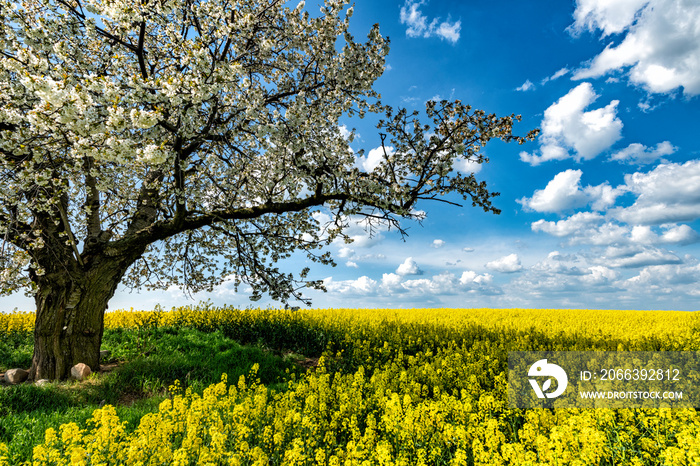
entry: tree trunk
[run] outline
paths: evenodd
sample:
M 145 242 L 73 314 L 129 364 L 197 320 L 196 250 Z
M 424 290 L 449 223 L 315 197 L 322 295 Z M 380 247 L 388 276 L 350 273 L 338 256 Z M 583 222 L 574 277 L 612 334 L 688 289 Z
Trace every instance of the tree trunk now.
M 104 263 L 80 274 L 54 273 L 40 277 L 36 281 L 39 288 L 35 298 L 36 304 L 36 320 L 34 334 L 34 350 L 30 378 L 34 380 L 43 379 L 67 379 L 70 375 L 71 367 L 79 363 L 86 363 L 94 372 L 99 370 L 99 353 L 103 334 L 104 316 L 108 302 L 111 298 L 126 269 L 115 263 Z

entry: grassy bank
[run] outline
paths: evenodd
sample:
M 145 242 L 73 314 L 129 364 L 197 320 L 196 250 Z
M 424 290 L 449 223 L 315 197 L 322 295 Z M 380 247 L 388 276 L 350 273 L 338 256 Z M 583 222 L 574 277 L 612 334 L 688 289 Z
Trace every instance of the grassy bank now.
M 159 404 L 170 396 L 168 389 L 177 379 L 183 388 L 202 394 L 205 387 L 220 381 L 222 373 L 227 373 L 234 380 L 250 371 L 254 364 L 259 367 L 258 376 L 263 383 L 272 390 L 284 390 L 291 374 L 305 371 L 304 366 L 314 362 L 299 354 L 276 352 L 262 345 L 242 345 L 218 331 L 206 332 L 192 328 L 143 326 L 135 328 L 106 329 L 102 348 L 111 351 L 110 359 L 102 361 L 103 372 L 93 374 L 87 381 L 54 383 L 39 387 L 31 384 L 0 388 L 0 443 L 8 444 L 10 464 L 18 464 L 31 458 L 33 447 L 44 442 L 45 431 L 49 428 L 57 429 L 62 423 L 75 422 L 84 425 L 95 409 L 105 405 L 114 405 L 120 418 L 127 422 L 127 431 L 133 431 L 145 414 L 157 411 Z M 0 341 L 0 372 L 15 367 L 27 368 L 31 364 L 32 338 L 28 332 L 18 332 Z

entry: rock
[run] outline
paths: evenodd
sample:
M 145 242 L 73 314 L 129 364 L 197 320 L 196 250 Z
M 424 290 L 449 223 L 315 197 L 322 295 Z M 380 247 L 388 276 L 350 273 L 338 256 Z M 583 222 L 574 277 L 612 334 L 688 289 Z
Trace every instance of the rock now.
M 5 374 L 5 379 L 8 383 L 13 384 L 18 384 L 24 382 L 29 377 L 29 372 L 22 369 L 9 369 Z
M 91 374 L 91 370 L 89 366 L 83 363 L 79 363 L 71 368 L 71 376 L 78 380 L 83 380 L 87 378 Z
M 50 380 L 48 379 L 39 379 L 41 380 L 37 380 L 35 383 L 36 386 L 41 386 L 46 385 L 50 383 Z

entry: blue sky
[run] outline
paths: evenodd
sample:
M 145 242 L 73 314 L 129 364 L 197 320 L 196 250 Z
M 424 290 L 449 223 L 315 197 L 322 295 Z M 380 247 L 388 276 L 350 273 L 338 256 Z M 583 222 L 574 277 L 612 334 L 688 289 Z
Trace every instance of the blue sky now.
M 522 146 L 492 142 L 485 149 L 491 163 L 478 167 L 477 177 L 502 194 L 494 202 L 503 212 L 497 216 L 469 207 L 459 208 L 437 203 L 418 205 L 428 215 L 422 225 L 407 223 L 409 235 L 404 242 L 395 231 L 382 231 L 370 238 L 360 225 L 352 227 L 355 243 L 330 245 L 338 267 L 312 266 L 312 277 L 325 279 L 329 293 L 310 293 L 316 307 L 514 307 L 697 310 L 700 296 L 700 144 L 697 136 L 700 119 L 700 4 L 695 0 L 559 0 L 483 2 L 356 0 L 350 28 L 357 39 L 363 38 L 375 22 L 392 41 L 386 71 L 375 86 L 386 104 L 420 110 L 429 99 L 458 99 L 491 113 L 523 115 L 514 131 L 523 135 L 536 126 L 543 130 L 536 141 Z M 228 281 L 211 293 L 196 294 L 193 301 L 177 289 L 137 294 L 119 290 L 109 308 L 152 308 L 157 302 L 166 307 L 209 299 L 218 304 L 250 305 L 245 289 L 236 293 Z M 345 124 L 359 134 L 352 148 L 369 152 L 381 143 L 371 120 L 347 120 Z M 30 299 L 16 296 L 0 299 L 1 308 L 31 309 Z M 281 266 L 294 271 L 307 264 L 293 259 Z M 371 157 L 357 162 L 372 165 Z

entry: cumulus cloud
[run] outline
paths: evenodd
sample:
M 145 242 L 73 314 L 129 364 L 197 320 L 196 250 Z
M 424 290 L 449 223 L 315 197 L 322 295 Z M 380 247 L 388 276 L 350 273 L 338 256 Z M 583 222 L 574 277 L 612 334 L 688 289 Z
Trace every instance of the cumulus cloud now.
M 400 22 L 407 26 L 406 33 L 407 37 L 421 37 L 425 38 L 438 37 L 443 40 L 446 40 L 454 44 L 459 40 L 461 28 L 461 21 L 451 22 L 449 18 L 441 23 L 440 18 L 435 18 L 429 21 L 428 17 L 423 14 L 420 8 L 428 3 L 427 0 L 418 1 L 412 0 L 406 0 L 400 11 Z
M 660 242 L 664 243 L 677 244 L 681 245 L 694 243 L 700 241 L 700 236 L 697 232 L 687 225 L 674 225 L 670 226 L 666 225 L 667 229 L 663 233 L 660 238 Z
M 407 280 L 402 283 L 402 287 L 412 294 L 425 294 L 442 295 L 453 294 L 457 292 L 454 275 L 450 273 L 445 273 L 436 275 L 429 279 L 428 278 Z
M 574 256 L 563 255 L 558 251 L 553 251 L 548 254 L 547 258 L 535 264 L 531 269 L 533 271 L 553 274 L 570 275 L 581 275 L 586 274 L 584 270 L 573 263 L 579 260 Z
M 439 239 L 435 239 L 432 243 L 431 247 L 432 246 L 434 248 L 440 248 L 444 246 L 446 244 L 444 240 Z
M 449 272 L 440 273 L 429 278 L 408 279 L 404 276 L 394 273 L 384 273 L 379 282 L 366 276 L 362 276 L 356 279 L 336 281 L 331 277 L 325 279 L 324 284 L 329 292 L 347 296 L 370 297 L 413 296 L 419 296 L 432 295 L 436 296 L 453 295 L 461 293 L 489 295 L 496 295 L 501 293 L 501 289 L 493 284 L 493 278 L 489 273 L 481 274 L 471 271 L 464 271 L 460 278 Z
M 478 274 L 472 271 L 464 271 L 459 279 L 453 274 L 448 272 L 435 275 L 430 278 L 410 279 L 402 281 L 401 276 L 394 274 L 385 274 L 382 282 L 385 290 L 395 293 L 402 293 L 415 296 L 426 295 L 434 295 L 438 296 L 451 295 L 462 293 L 488 295 L 496 295 L 501 293 L 500 288 L 493 285 L 492 280 L 493 277 L 489 274 Z
M 560 212 L 585 206 L 591 204 L 594 210 L 603 210 L 614 204 L 616 199 L 623 191 L 613 188 L 607 184 L 582 188 L 580 181 L 582 174 L 581 170 L 568 169 L 558 174 L 541 190 L 536 190 L 531 198 L 523 198 L 517 201 L 527 209 L 539 212 Z
M 602 266 L 593 266 L 588 268 L 587 272 L 581 276 L 581 281 L 586 284 L 596 286 L 609 285 L 619 277 L 619 273 L 608 267 Z
M 405 258 L 405 261 L 396 269 L 396 273 L 403 276 L 408 275 L 420 275 L 423 273 L 416 262 L 412 257 Z
M 402 276 L 394 273 L 384 273 L 381 282 L 381 286 L 386 290 L 391 291 L 395 291 L 401 289 Z
M 589 265 L 580 257 L 576 255 L 563 255 L 557 251 L 549 252 L 547 257 L 530 268 L 510 283 L 509 292 L 517 293 L 521 296 L 548 297 L 569 294 L 575 296 L 586 294 L 607 293 L 617 290 L 617 282 L 620 276 L 618 272 L 604 265 Z
M 651 148 L 639 143 L 634 143 L 619 151 L 614 153 L 610 156 L 610 160 L 619 161 L 617 162 L 641 165 L 653 163 L 665 156 L 673 154 L 677 149 L 668 141 L 664 141 Z
M 640 291 L 663 291 L 677 293 L 682 289 L 678 286 L 687 285 L 692 286 L 693 290 L 686 290 L 693 292 L 697 295 L 697 290 L 695 286 L 700 279 L 700 264 L 672 264 L 649 266 L 640 270 L 639 274 L 627 280 L 627 283 Z
M 531 229 L 536 232 L 544 232 L 554 236 L 561 237 L 569 236 L 581 231 L 588 231 L 594 226 L 604 221 L 604 217 L 600 214 L 592 212 L 579 212 L 567 218 L 555 222 L 542 219 L 531 224 Z
M 682 164 L 671 163 L 660 165 L 648 172 L 638 172 L 625 176 L 625 189 L 637 196 L 635 203 L 628 207 L 621 207 L 611 210 L 611 215 L 618 220 L 629 224 L 654 225 L 692 221 L 700 218 L 700 160 L 692 160 Z
M 602 31 L 602 39 L 619 34 L 624 36 L 619 43 L 609 42 L 604 50 L 574 74 L 574 79 L 585 79 L 602 76 L 615 71 L 626 71 L 630 81 L 653 93 L 667 93 L 682 87 L 685 94 L 689 96 L 700 94 L 700 29 L 697 25 L 700 21 L 700 4 L 695 0 L 629 0 L 612 2 L 607 0 L 578 0 L 574 15 L 575 21 L 569 29 L 574 33 Z
M 329 292 L 347 295 L 367 295 L 375 293 L 378 285 L 376 281 L 366 276 L 362 276 L 354 280 L 346 280 L 336 281 L 331 277 L 324 279 L 324 285 Z
M 590 212 L 579 212 L 567 218 L 555 222 L 541 219 L 531 224 L 532 231 L 546 233 L 556 237 L 567 238 L 570 245 L 581 244 L 599 246 L 636 244 L 637 245 L 686 245 L 700 241 L 700 235 L 688 225 L 667 224 L 652 228 L 648 225 L 627 225 L 605 220 L 604 216 L 598 213 Z
M 607 106 L 587 111 L 586 110 L 598 97 L 590 83 L 585 82 L 572 89 L 555 103 L 546 109 L 541 125 L 541 131 L 538 141 L 540 145 L 538 153 L 520 152 L 521 160 L 534 166 L 546 161 L 555 160 L 562 160 L 573 158 L 578 161 L 592 159 L 609 148 L 621 138 L 622 122 L 617 116 L 617 108 L 619 101 L 613 100 Z
M 553 212 L 558 213 L 590 205 L 595 212 L 578 212 L 559 221 L 537 220 L 530 225 L 532 230 L 568 239 L 569 244 L 610 245 L 642 244 L 651 245 L 662 245 L 666 244 L 685 245 L 697 242 L 700 238 L 697 232 L 685 223 L 700 219 L 700 160 L 692 160 L 682 164 L 666 163 L 646 172 L 636 172 L 625 176 L 625 183 L 614 188 L 606 184 L 582 188 L 580 184 L 581 170 L 568 170 L 560 173 L 542 190 L 536 190 L 531 198 L 523 198 L 518 201 L 527 209 L 539 212 Z M 617 198 L 623 194 L 630 194 L 635 200 L 631 205 L 614 207 Z
M 512 273 L 521 271 L 523 268 L 520 262 L 520 259 L 517 254 L 514 253 L 500 258 L 496 260 L 486 263 L 486 268 L 496 271 L 504 273 Z
M 595 260 L 610 267 L 619 268 L 638 268 L 652 265 L 677 264 L 682 262 L 678 256 L 664 249 L 652 247 L 641 247 L 630 245 L 631 246 L 618 247 L 612 246 L 607 248 L 603 255 Z

